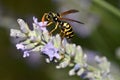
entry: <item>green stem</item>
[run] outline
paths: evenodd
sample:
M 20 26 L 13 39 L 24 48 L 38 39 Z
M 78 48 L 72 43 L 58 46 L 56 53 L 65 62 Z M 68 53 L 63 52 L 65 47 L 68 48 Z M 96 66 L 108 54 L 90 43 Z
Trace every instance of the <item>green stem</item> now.
M 93 2 L 104 8 L 112 13 L 117 16 L 120 17 L 120 10 L 116 8 L 110 4 L 103 0 L 93 0 Z

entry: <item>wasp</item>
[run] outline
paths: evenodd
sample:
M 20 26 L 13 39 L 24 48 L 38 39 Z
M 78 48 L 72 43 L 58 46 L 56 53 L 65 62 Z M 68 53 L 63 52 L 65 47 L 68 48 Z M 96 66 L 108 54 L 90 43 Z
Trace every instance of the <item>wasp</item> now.
M 62 16 L 73 13 L 79 12 L 80 11 L 73 9 L 71 9 L 64 12 L 60 13 L 48 12 L 50 13 L 44 13 L 44 14 L 42 18 L 42 22 L 46 21 L 44 20 L 48 21 L 48 22 L 47 26 L 52 25 L 50 24 L 55 23 L 55 25 L 56 25 L 54 29 L 49 32 L 50 36 L 59 26 L 60 30 L 60 33 L 62 40 L 65 36 L 65 38 L 69 39 L 73 37 L 74 35 L 74 33 L 71 25 L 67 22 L 65 21 L 71 21 L 76 22 L 82 24 L 84 24 L 82 22 L 75 20 L 67 18 L 63 18 Z

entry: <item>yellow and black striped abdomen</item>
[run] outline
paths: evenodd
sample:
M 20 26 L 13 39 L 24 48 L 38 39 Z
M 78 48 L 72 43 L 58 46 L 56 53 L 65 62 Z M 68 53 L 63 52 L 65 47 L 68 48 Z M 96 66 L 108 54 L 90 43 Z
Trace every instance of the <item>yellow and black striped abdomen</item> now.
M 63 33 L 63 37 L 67 37 L 65 38 L 69 39 L 73 37 L 73 32 L 72 27 L 69 23 L 65 22 L 61 22 L 61 32 Z

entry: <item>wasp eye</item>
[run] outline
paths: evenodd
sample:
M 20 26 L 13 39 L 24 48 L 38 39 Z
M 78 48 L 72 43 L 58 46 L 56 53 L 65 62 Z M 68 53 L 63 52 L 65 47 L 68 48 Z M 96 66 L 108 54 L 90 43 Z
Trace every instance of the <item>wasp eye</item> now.
M 52 18 L 56 21 L 59 19 L 56 17 Z

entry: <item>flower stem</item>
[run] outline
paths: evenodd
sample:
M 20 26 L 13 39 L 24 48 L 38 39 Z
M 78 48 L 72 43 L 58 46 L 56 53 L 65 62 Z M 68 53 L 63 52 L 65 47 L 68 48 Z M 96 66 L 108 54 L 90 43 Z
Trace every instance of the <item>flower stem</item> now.
M 119 17 L 120 17 L 120 10 L 108 3 L 104 0 L 93 0 L 94 3 L 104 8 L 115 15 Z

